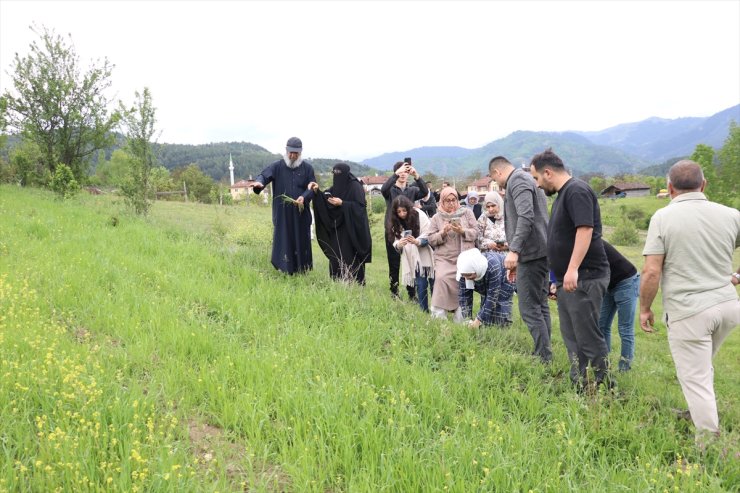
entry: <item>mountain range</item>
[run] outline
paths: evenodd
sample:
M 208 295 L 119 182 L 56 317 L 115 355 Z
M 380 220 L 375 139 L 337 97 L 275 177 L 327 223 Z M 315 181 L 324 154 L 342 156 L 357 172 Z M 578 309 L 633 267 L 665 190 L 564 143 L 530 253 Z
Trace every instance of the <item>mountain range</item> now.
M 668 119 L 654 117 L 638 122 L 622 124 L 599 131 L 539 132 L 533 131 L 516 131 L 507 136 L 475 149 L 448 146 L 442 147 L 428 146 L 390 153 L 363 160 L 362 164 L 381 170 L 391 170 L 394 163 L 406 157 L 412 157 L 415 166 L 422 173 L 433 173 L 440 176 L 457 176 L 474 174 L 477 169 L 484 175 L 489 160 L 496 155 L 503 155 L 516 165 L 528 163 L 534 155 L 550 147 L 560 156 L 575 175 L 595 173 L 610 175 L 660 169 L 658 165 L 672 158 L 689 156 L 697 144 L 705 144 L 717 148 L 721 147 L 728 136 L 730 121 L 740 122 L 740 103 L 708 117 L 695 117 Z

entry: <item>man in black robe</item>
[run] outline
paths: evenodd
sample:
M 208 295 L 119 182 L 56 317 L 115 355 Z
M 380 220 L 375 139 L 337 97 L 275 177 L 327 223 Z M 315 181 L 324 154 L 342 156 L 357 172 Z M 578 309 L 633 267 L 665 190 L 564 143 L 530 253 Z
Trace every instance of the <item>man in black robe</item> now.
M 321 194 L 317 183 L 312 183 L 308 186 L 317 194 L 314 203 L 314 212 L 316 216 L 316 232 L 318 244 L 330 262 L 330 275 L 333 279 L 346 281 L 354 280 L 361 285 L 365 285 L 365 264 L 371 261 L 372 245 L 364 189 L 361 183 L 350 171 L 350 167 L 344 163 L 338 163 L 333 168 L 333 186 Z
M 287 143 L 285 157 L 269 165 L 252 183 L 254 192 L 259 194 L 267 184 L 272 183 L 272 215 L 274 230 L 271 262 L 276 269 L 288 274 L 301 273 L 312 269 L 311 224 L 313 220 L 308 206 L 315 193 L 308 189 L 308 184 L 316 180 L 312 166 L 301 159 L 302 141 L 296 137 L 291 137 Z M 294 203 L 286 202 L 286 197 L 294 199 Z

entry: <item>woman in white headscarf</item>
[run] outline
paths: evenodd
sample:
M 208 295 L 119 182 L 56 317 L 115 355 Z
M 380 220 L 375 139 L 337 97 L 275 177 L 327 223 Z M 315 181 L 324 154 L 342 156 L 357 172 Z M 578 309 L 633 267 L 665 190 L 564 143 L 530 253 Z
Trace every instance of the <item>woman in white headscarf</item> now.
M 470 209 L 460 205 L 458 195 L 454 188 L 446 187 L 441 190 L 437 213 L 432 217 L 427 237 L 430 245 L 434 248 L 434 261 L 435 281 L 430 310 L 433 317 L 438 318 L 446 318 L 447 312 L 455 312 L 454 320 L 459 322 L 463 320 L 460 312 L 458 298 L 458 284 L 455 277 L 457 257 L 463 251 L 474 247 L 477 236 L 477 229 L 474 215 Z
M 499 193 L 495 192 L 489 192 L 485 195 L 484 202 L 485 211 L 478 219 L 478 238 L 475 245 L 482 251 L 490 250 L 497 251 L 508 251 L 508 245 L 506 239 L 504 225 L 504 220 L 503 199 Z
M 505 327 L 511 325 L 512 301 L 514 286 L 508 281 L 504 264 L 504 254 L 490 251 L 483 253 L 476 249 L 469 249 L 460 254 L 457 261 L 457 277 L 459 284 L 459 303 L 462 316 L 466 319 L 473 319 L 468 323 L 472 328 L 477 328 L 481 325 L 496 325 Z M 481 294 L 480 308 L 474 319 L 472 315 L 473 305 L 473 290 Z
M 474 191 L 468 191 L 466 199 L 466 206 L 473 211 L 476 221 L 482 214 L 482 207 L 479 201 L 479 196 L 478 192 Z

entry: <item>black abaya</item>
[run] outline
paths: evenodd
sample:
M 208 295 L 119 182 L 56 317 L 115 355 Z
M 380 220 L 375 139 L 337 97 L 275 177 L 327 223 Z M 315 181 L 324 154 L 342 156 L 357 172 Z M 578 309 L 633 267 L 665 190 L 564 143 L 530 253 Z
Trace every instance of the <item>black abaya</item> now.
M 372 244 L 366 206 L 365 193 L 361 183 L 349 172 L 349 167 L 340 163 L 334 167 L 334 185 L 325 192 L 342 200 L 341 206 L 334 206 L 328 203 L 326 193 L 318 192 L 314 202 L 314 210 L 316 217 L 316 233 L 319 245 L 330 262 L 330 276 L 335 279 L 344 280 L 354 279 L 361 284 L 365 284 L 365 263 L 371 262 Z

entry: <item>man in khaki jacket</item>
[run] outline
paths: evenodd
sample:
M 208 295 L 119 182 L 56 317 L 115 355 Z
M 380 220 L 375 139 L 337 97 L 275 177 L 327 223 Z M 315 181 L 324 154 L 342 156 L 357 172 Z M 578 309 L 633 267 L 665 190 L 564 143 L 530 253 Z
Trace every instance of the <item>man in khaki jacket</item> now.
M 712 359 L 730 332 L 740 324 L 740 301 L 732 281 L 732 260 L 734 251 L 740 244 L 740 211 L 709 201 L 703 193 L 706 183 L 699 165 L 692 161 L 684 160 L 672 165 L 668 175 L 668 188 L 672 200 L 668 206 L 657 211 L 651 219 L 643 255 L 645 259 L 640 290 L 640 326 L 646 333 L 654 332 L 654 317 L 651 307 L 660 282 L 662 286 L 664 318 L 668 331 L 668 339 L 679 381 L 695 426 L 697 441 L 703 434 L 718 435 L 720 430 L 713 381 Z

